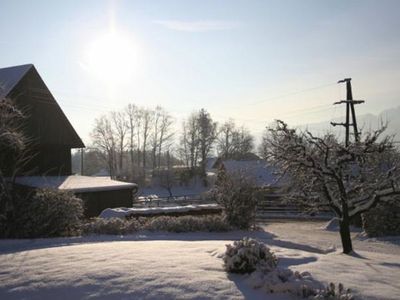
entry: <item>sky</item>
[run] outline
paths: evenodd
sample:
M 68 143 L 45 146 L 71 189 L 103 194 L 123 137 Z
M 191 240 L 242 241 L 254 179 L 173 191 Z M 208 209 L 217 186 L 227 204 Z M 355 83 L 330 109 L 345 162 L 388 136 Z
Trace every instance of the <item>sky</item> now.
M 170 1 L 108 1 L 96 0 L 44 1 L 0 0 L 0 67 L 33 63 L 86 145 L 95 119 L 108 111 L 121 109 L 129 103 L 149 107 L 162 106 L 174 116 L 178 125 L 192 112 L 205 107 L 216 121 L 223 122 L 233 117 L 239 125 L 247 126 L 257 136 L 275 119 L 282 119 L 293 125 L 319 122 L 342 116 L 345 108 L 331 103 L 345 98 L 345 86 L 337 83 L 341 78 L 352 77 L 354 99 L 366 100 L 365 104 L 357 106 L 357 114 L 377 113 L 400 105 L 400 1 L 370 0 L 322 1 L 316 0 L 238 1 L 192 0 Z

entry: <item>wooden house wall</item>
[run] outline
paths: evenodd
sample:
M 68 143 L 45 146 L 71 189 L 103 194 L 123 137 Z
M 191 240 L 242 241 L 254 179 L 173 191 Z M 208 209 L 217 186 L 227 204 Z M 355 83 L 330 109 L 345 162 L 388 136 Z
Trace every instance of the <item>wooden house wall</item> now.
M 120 189 L 122 190 L 104 191 L 95 192 L 77 193 L 76 195 L 83 200 L 85 209 L 84 212 L 85 217 L 97 217 L 103 210 L 107 208 L 126 207 L 132 207 L 133 201 L 133 189 Z
M 25 135 L 29 140 L 29 152 L 28 154 L 31 158 L 30 162 L 24 167 L 21 174 L 26 173 L 30 175 L 71 175 L 71 148 L 77 148 L 84 147 L 84 145 L 79 137 L 35 69 L 32 67 L 12 91 L 9 97 L 15 101 L 16 105 L 25 115 L 25 119 L 22 127 Z

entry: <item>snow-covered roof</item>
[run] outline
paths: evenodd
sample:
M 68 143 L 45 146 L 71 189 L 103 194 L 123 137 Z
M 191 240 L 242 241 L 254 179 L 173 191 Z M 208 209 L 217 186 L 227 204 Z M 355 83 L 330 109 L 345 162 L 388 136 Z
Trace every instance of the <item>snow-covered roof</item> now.
M 16 178 L 16 184 L 37 188 L 53 188 L 61 190 L 65 190 L 79 193 L 80 192 L 88 192 L 105 191 L 137 188 L 137 184 L 118 181 L 105 177 L 98 177 L 84 176 L 73 175 L 69 176 L 22 176 Z
M 28 64 L 24 65 L 10 67 L 0 69 L 0 98 L 6 97 L 24 76 L 33 65 L 31 64 Z
M 280 186 L 283 182 L 278 181 L 279 177 L 276 173 L 276 169 L 268 164 L 264 161 L 260 160 L 224 160 L 222 163 L 227 173 L 241 173 L 253 180 L 257 186 Z

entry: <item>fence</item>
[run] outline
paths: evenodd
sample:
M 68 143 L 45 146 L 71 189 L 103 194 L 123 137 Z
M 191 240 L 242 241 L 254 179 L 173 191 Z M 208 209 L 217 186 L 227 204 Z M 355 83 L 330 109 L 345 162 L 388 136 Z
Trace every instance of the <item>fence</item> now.
M 212 204 L 216 202 L 211 199 L 207 199 L 203 198 L 198 194 L 189 194 L 185 195 L 161 197 L 153 195 L 146 196 L 142 196 L 138 197 L 134 203 L 134 207 L 161 207 L 176 206 L 180 206 L 196 204 Z

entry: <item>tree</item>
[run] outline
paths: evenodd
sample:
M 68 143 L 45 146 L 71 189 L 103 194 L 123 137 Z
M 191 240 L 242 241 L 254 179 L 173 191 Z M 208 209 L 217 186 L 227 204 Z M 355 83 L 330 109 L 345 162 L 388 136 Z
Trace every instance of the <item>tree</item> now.
M 137 117 L 137 113 L 138 109 L 136 105 L 132 104 L 127 104 L 129 105 L 125 108 L 125 112 L 127 116 L 128 122 L 127 120 L 128 126 L 129 144 L 130 164 L 130 168 L 131 179 L 133 179 L 135 175 L 134 168 L 135 164 L 135 160 L 134 155 L 135 147 L 138 147 L 140 140 L 137 141 L 136 146 L 135 143 L 135 139 L 137 131 L 140 126 L 140 118 Z M 139 157 L 139 149 L 136 149 Z M 137 164 L 138 166 L 139 164 L 139 158 Z
M 356 215 L 367 211 L 382 201 L 391 201 L 394 195 L 400 194 L 399 181 L 400 177 L 399 166 L 399 156 L 393 145 L 392 137 L 382 135 L 385 127 L 361 137 L 359 142 L 352 143 L 347 147 L 337 140 L 333 134 L 327 134 L 322 137 L 316 137 L 310 131 L 300 132 L 290 128 L 282 121 L 277 121 L 276 127 L 269 127 L 263 139 L 263 157 L 273 164 L 284 174 L 289 175 L 291 189 L 288 198 L 294 201 L 309 205 L 315 208 L 328 207 L 334 212 L 339 220 L 340 228 L 340 234 L 344 253 L 349 253 L 353 250 L 349 226 L 350 219 Z
M 216 138 L 217 128 L 217 123 L 213 121 L 209 113 L 205 109 L 201 109 L 197 115 L 198 137 L 198 143 L 200 156 L 200 160 L 201 174 L 205 186 L 207 185 L 206 172 L 206 166 L 207 158 L 209 154 L 212 149 L 214 142 Z
M 147 147 L 149 142 L 149 137 L 151 132 L 151 128 L 154 121 L 154 115 L 152 110 L 144 108 L 145 109 L 141 109 L 142 121 L 141 123 L 142 127 L 141 133 L 142 137 L 142 149 L 141 147 L 142 155 L 142 170 L 144 178 L 146 178 L 146 167 L 147 163 L 146 156 Z
M 116 143 L 115 133 L 112 127 L 112 123 L 109 118 L 105 114 L 99 118 L 95 120 L 95 125 L 91 133 L 92 142 L 94 147 L 98 149 L 103 155 L 103 159 L 107 162 L 110 173 L 111 178 L 115 178 L 116 174 L 117 166 L 116 149 L 117 141 Z
M 0 236 L 9 236 L 14 230 L 15 225 L 16 207 L 20 197 L 15 193 L 14 184 L 16 176 L 20 175 L 24 167 L 34 154 L 32 153 L 27 154 L 27 147 L 30 141 L 23 133 L 22 126 L 25 116 L 22 111 L 18 109 L 12 101 L 8 99 L 0 99 Z
M 122 174 L 123 166 L 123 162 L 124 152 L 126 148 L 126 138 L 129 129 L 128 125 L 127 116 L 124 112 L 111 112 L 111 116 L 112 124 L 114 128 L 114 132 L 116 145 L 116 162 L 117 168 L 116 173 L 119 178 Z
M 231 119 L 220 126 L 217 138 L 217 149 L 221 157 L 225 159 L 241 159 L 246 158 L 247 155 L 253 151 L 254 147 L 254 138 L 249 131 L 244 127 L 237 128 L 235 122 Z
M 217 203 L 223 207 L 226 220 L 231 225 L 240 229 L 247 229 L 254 225 L 257 200 L 257 190 L 253 181 L 242 172 L 232 172 L 228 174 L 223 166 L 218 170 L 217 179 L 214 188 L 212 189 L 212 193 Z

